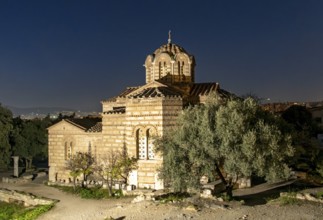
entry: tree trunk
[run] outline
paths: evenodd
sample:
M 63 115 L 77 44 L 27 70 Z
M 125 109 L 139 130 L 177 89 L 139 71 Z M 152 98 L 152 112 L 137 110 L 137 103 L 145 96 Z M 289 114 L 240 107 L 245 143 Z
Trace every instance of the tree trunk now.
M 215 170 L 218 176 L 219 176 L 221 180 L 224 185 L 227 185 L 227 182 L 224 177 L 217 163 L 215 163 Z
M 108 177 L 106 181 L 108 191 L 110 196 L 112 196 L 112 186 Z
M 33 158 L 31 156 L 29 160 L 29 166 L 28 164 L 30 170 L 32 167 L 32 162 Z
M 225 185 L 226 189 L 226 193 L 228 197 L 228 198 L 230 201 L 233 197 L 232 191 L 233 189 L 232 181 L 227 181 L 224 177 L 217 163 L 215 163 L 215 169 L 216 173 L 220 178 L 223 184 Z
M 76 178 L 77 177 L 73 176 L 73 185 L 74 193 L 76 190 Z
M 232 200 L 233 196 L 233 192 L 232 194 L 233 189 L 233 185 L 231 184 L 227 184 L 226 187 L 226 194 L 228 198 L 228 200 Z
M 83 179 L 82 184 L 82 188 L 85 188 L 86 186 L 87 177 L 85 173 L 83 171 Z
M 28 160 L 29 159 L 25 158 L 25 173 L 28 169 Z

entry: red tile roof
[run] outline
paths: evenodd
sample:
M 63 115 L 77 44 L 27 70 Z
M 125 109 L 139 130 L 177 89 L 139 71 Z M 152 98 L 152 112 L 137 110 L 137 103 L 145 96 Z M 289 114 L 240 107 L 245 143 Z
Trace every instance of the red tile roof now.
M 64 119 L 65 121 L 78 127 L 86 131 L 87 132 L 101 132 L 102 130 L 102 119 L 100 118 L 73 118 L 69 119 Z

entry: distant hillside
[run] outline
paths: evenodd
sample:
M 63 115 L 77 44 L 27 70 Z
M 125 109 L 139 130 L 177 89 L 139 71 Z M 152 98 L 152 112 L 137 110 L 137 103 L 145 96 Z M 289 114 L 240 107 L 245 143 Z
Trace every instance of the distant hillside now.
M 25 108 L 10 106 L 5 106 L 11 110 L 15 118 L 16 117 L 22 115 L 42 115 L 53 114 L 61 112 L 76 112 L 76 110 L 67 108 L 53 107 L 35 107 Z

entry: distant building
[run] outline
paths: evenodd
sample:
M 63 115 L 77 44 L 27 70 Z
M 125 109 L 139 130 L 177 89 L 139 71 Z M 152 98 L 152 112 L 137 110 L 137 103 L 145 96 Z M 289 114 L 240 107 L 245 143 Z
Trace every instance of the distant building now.
M 275 103 L 271 103 L 263 104 L 261 108 L 267 111 L 271 111 L 270 112 L 279 114 L 283 112 L 289 108 L 290 107 L 294 105 L 305 106 L 305 103 L 295 102 L 277 102 Z
M 172 43 L 170 36 L 167 44 L 163 45 L 146 58 L 144 66 L 146 70 L 146 84 L 141 86 L 127 88 L 118 95 L 102 102 L 102 120 L 97 118 L 71 119 L 62 120 L 48 128 L 49 164 L 49 181 L 69 181 L 69 172 L 65 168 L 66 161 L 77 151 L 90 152 L 97 158 L 101 157 L 108 153 L 110 149 L 121 150 L 124 146 L 128 151 L 129 155 L 138 158 L 138 169 L 133 171 L 129 178 L 129 182 L 137 187 L 159 189 L 163 188 L 163 184 L 158 177 L 158 169 L 162 164 L 162 157 L 154 152 L 153 137 L 156 135 L 161 136 L 169 128 L 175 125 L 176 119 L 184 107 L 193 104 L 203 103 L 210 92 L 216 92 L 222 99 L 232 95 L 228 92 L 221 89 L 218 83 L 213 82 L 207 83 L 195 83 L 195 59 L 181 47 Z

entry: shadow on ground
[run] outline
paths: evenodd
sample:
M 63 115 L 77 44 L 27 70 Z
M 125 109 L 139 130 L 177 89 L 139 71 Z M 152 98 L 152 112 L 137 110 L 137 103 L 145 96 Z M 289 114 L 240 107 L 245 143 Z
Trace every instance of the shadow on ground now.
M 317 187 L 305 182 L 300 181 L 296 181 L 288 185 L 278 186 L 275 188 L 273 188 L 255 193 L 251 193 L 247 194 L 234 196 L 235 199 L 240 200 L 244 200 L 245 204 L 246 205 L 250 206 L 261 205 L 265 204 L 269 201 L 280 197 L 280 193 L 283 192 L 295 192 L 300 191 L 305 189 Z

